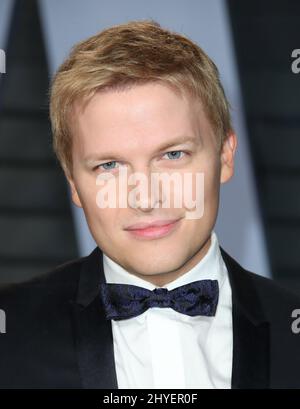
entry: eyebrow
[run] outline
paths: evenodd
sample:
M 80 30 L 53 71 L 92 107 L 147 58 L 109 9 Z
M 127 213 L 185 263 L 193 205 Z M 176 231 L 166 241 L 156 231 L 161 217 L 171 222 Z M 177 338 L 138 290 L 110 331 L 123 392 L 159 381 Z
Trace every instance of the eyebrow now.
M 158 153 L 164 150 L 176 145 L 180 145 L 186 143 L 190 143 L 194 145 L 196 145 L 200 143 L 200 138 L 199 136 L 195 137 L 189 136 L 181 136 L 181 137 L 171 140 L 166 143 L 164 143 L 157 148 L 156 150 Z M 123 159 L 117 155 L 113 152 L 111 152 L 113 151 L 99 154 L 93 154 L 88 156 L 83 159 L 83 162 L 88 164 L 89 163 L 101 160 L 105 160 L 110 158 L 121 159 Z

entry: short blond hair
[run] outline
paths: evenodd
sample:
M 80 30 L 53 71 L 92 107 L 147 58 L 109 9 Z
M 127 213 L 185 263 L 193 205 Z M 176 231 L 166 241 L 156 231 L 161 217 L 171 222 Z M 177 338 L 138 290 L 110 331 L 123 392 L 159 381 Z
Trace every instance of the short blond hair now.
M 203 107 L 216 135 L 219 148 L 221 148 L 226 137 L 232 128 L 230 114 L 230 107 L 221 84 L 218 69 L 214 63 L 200 47 L 183 35 L 164 29 L 156 22 L 152 20 L 140 20 L 111 27 L 75 45 L 68 57 L 59 68 L 53 79 L 50 90 L 50 115 L 53 137 L 53 148 L 66 174 L 72 175 L 72 140 L 70 123 L 72 110 L 75 101 L 88 100 L 98 91 L 120 89 L 149 82 L 160 81 L 171 86 L 181 93 L 186 92 L 202 101 Z

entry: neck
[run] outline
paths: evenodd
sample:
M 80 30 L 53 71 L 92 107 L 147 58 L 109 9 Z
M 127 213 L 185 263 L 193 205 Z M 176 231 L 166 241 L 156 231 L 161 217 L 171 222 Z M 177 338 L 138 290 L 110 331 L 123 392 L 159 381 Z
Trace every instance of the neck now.
M 149 282 L 157 287 L 161 287 L 166 285 L 170 283 L 175 280 L 189 271 L 202 260 L 207 253 L 210 247 L 211 243 L 211 234 L 203 245 L 192 257 L 185 262 L 185 264 L 178 269 L 164 273 L 155 274 L 150 276 L 136 273 L 133 273 L 138 277 Z

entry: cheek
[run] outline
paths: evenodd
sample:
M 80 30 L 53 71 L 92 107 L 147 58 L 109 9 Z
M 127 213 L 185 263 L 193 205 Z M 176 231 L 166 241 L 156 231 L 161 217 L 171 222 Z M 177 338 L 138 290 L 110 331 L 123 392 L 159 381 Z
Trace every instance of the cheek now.
M 96 198 L 96 192 L 92 190 L 86 189 L 85 190 L 80 192 L 81 197 L 81 201 L 83 205 L 84 212 L 88 214 L 92 213 L 96 213 L 101 210 L 97 205 Z
M 95 200 L 95 204 L 87 206 L 87 210 L 86 215 L 87 218 L 91 224 L 96 225 L 104 232 L 112 232 L 116 231 L 117 221 L 119 218 L 118 209 L 108 208 L 99 208 Z
M 209 222 L 209 220 L 215 217 L 217 211 L 219 199 L 220 180 L 219 179 L 219 168 L 217 162 L 212 166 L 207 167 L 202 169 L 203 176 L 200 180 L 201 186 L 199 189 L 198 204 L 198 213 L 203 215 L 195 223 L 204 223 Z
M 206 194 L 210 197 L 215 195 L 219 190 L 220 185 L 219 174 L 216 172 L 208 174 L 205 175 L 206 178 L 205 183 L 205 190 Z
M 211 166 L 204 168 L 204 167 L 200 170 L 198 170 L 199 174 L 197 180 L 195 174 L 193 180 L 193 198 L 196 199 L 196 192 L 198 192 L 198 197 L 204 197 L 204 201 L 206 202 L 214 199 L 214 196 L 217 196 L 220 186 L 220 177 L 219 168 L 217 164 Z
M 96 185 L 96 178 L 92 177 L 89 175 L 79 175 L 76 181 L 76 183 L 77 191 L 83 205 L 83 208 L 88 210 L 89 212 L 93 209 L 98 208 L 97 205 L 97 195 L 99 188 L 100 187 Z
M 205 182 L 205 190 L 207 193 L 214 194 L 219 191 L 220 185 L 220 175 L 221 167 L 220 160 L 218 156 L 212 155 L 209 161 L 209 164 L 204 171 L 205 175 L 204 174 Z
M 104 209 L 99 209 L 98 206 L 91 208 L 91 206 L 84 210 L 86 219 L 90 229 L 94 238 L 97 243 L 101 243 L 102 246 L 105 246 L 105 243 L 116 242 L 121 239 L 120 233 L 120 225 L 118 224 L 119 216 L 117 209 L 112 209 L 108 208 Z

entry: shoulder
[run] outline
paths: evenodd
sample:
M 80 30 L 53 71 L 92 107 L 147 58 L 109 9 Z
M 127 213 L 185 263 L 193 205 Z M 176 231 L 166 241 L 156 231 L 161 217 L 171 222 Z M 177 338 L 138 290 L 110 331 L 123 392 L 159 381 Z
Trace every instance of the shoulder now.
M 279 324 L 282 318 L 286 324 L 287 323 L 291 324 L 291 319 L 294 315 L 295 311 L 300 309 L 300 295 L 295 293 L 281 285 L 272 279 L 263 277 L 250 271 L 244 270 L 250 281 L 251 279 L 256 290 L 263 308 L 267 317 L 273 322 L 277 322 Z
M 39 385 L 38 387 L 54 387 L 61 384 L 66 385 L 70 382 L 77 382 L 75 352 L 73 345 L 72 307 L 76 296 L 81 268 L 86 258 L 72 260 L 58 266 L 52 270 L 28 281 L 3 287 L 0 290 L 0 308 L 4 313 L 4 333 L 0 335 L 0 348 L 2 355 L 0 362 L 0 387 L 10 387 L 24 388 Z M 74 368 L 72 373 L 70 368 Z
M 243 268 L 237 261 L 222 249 L 221 252 L 229 273 L 232 279 L 231 282 L 239 291 L 243 291 L 244 293 L 251 292 L 256 294 L 267 316 L 272 317 L 277 316 L 278 319 L 283 313 L 286 319 L 288 313 L 290 317 L 294 309 L 300 308 L 300 295 L 288 290 L 273 279 L 264 277 L 256 273 Z
M 80 270 L 87 257 L 83 257 L 68 261 L 60 265 L 55 268 L 29 280 L 22 282 L 4 285 L 0 286 L 0 309 L 10 308 L 15 310 L 20 309 L 20 313 L 24 308 L 29 309 L 32 304 L 36 309 L 39 304 L 43 304 L 65 299 L 75 299 L 78 283 Z

